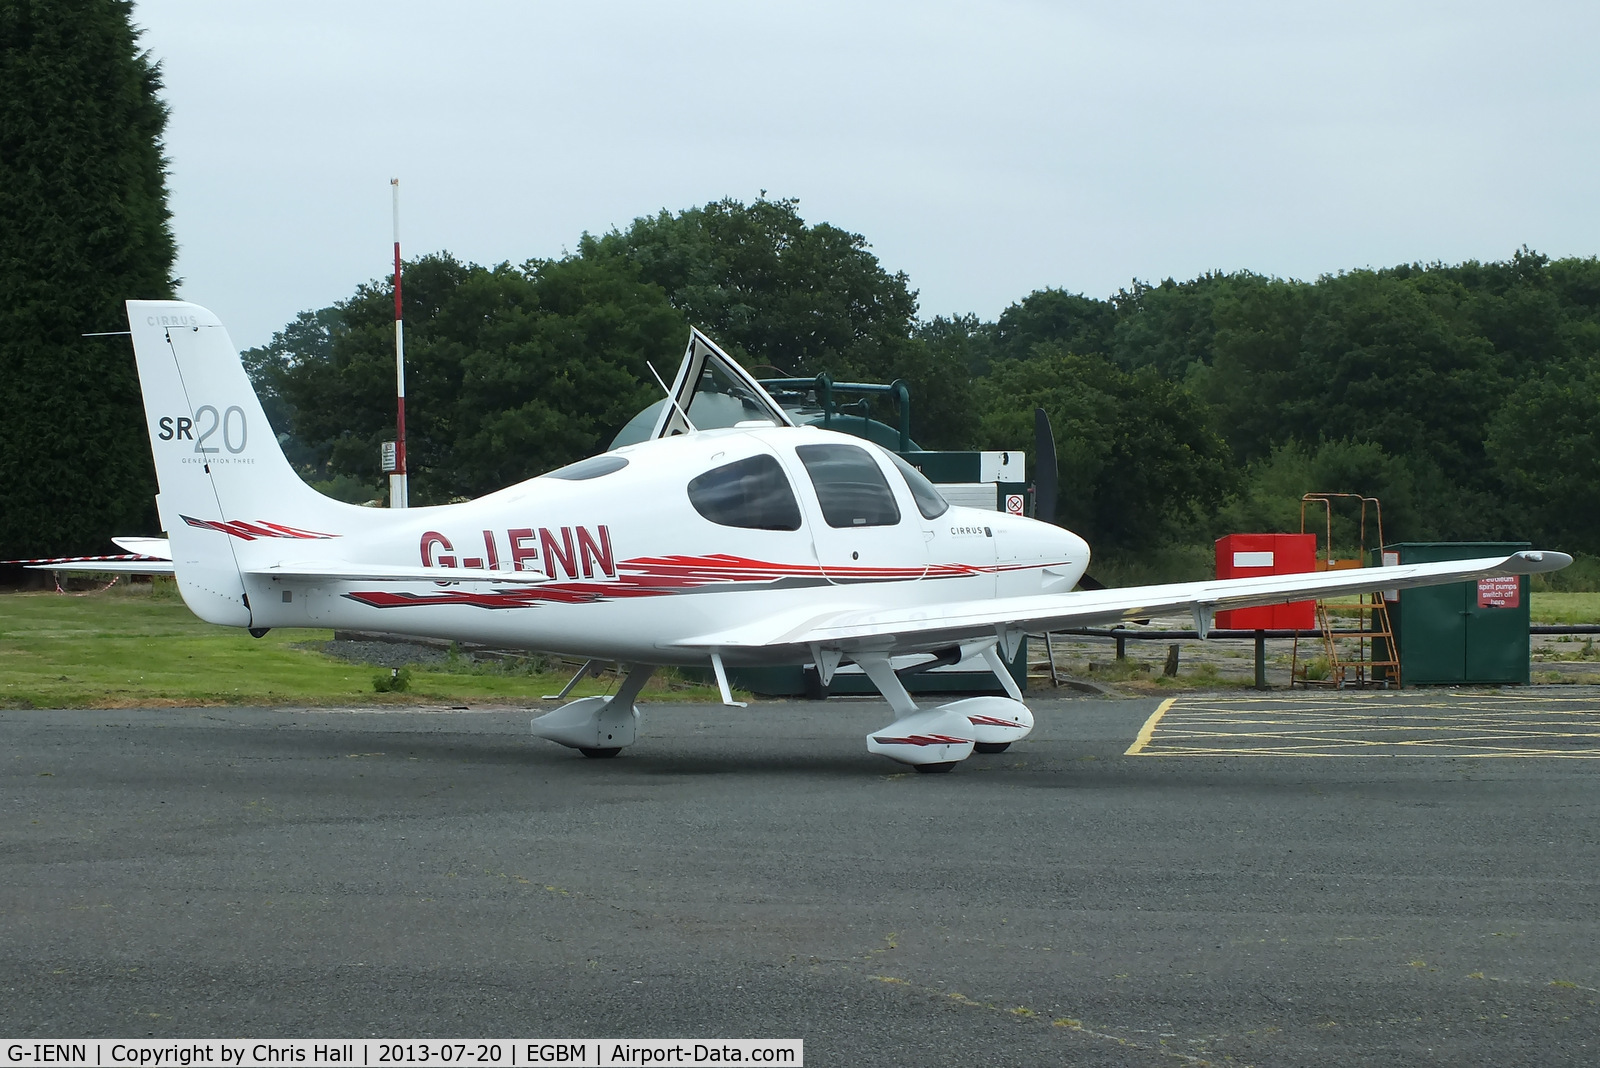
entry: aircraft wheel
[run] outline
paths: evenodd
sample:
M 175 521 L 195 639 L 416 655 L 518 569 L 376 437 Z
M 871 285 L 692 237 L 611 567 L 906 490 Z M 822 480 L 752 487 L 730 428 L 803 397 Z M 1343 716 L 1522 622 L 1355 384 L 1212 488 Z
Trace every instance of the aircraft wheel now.
M 974 744 L 974 749 L 975 753 L 990 755 L 1002 753 L 1006 751 L 1012 743 L 1008 742 L 992 743 L 979 742 Z
M 612 758 L 617 756 L 621 751 L 621 747 L 607 748 L 585 748 L 578 749 L 585 757 L 599 759 Z
M 949 762 L 931 763 L 914 765 L 917 772 L 926 774 L 943 773 L 947 773 L 953 770 L 960 761 L 951 761 Z

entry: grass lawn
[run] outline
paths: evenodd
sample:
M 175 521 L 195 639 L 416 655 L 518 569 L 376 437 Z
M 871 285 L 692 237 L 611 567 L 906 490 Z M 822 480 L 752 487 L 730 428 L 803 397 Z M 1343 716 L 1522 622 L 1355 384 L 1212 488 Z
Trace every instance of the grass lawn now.
M 1538 624 L 1600 624 L 1600 592 L 1557 592 L 1533 591 L 1530 598 L 1530 610 L 1532 622 Z
M 1600 624 L 1600 592 L 1563 592 L 1534 590 L 1530 594 L 1530 618 L 1532 623 L 1552 625 Z M 1329 599 L 1329 605 L 1354 607 L 1359 601 L 1355 596 Z
M 91 594 L 21 593 L 0 594 L 0 707 L 101 708 L 161 705 L 341 705 L 358 704 L 525 703 L 561 689 L 571 673 L 461 673 L 413 668 L 408 692 L 384 695 L 374 691 L 373 680 L 388 669 L 347 663 L 297 645 L 332 639 L 331 630 L 275 630 L 257 640 L 240 630 L 206 624 L 192 615 L 168 584 L 120 586 Z M 647 699 L 716 699 L 715 689 L 687 684 L 657 675 L 646 690 Z M 605 677 L 580 682 L 571 697 L 610 692 L 615 680 Z

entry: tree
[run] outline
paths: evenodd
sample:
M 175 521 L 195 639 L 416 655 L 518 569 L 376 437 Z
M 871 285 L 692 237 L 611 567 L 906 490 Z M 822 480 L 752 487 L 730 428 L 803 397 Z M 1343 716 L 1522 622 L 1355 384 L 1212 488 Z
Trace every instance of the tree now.
M 1315 308 L 1316 287 L 1306 283 L 1238 275 L 1217 286 L 1207 314 L 1211 342 L 1203 360 L 1190 363 L 1186 381 L 1212 406 L 1236 457 L 1246 462 L 1264 459 L 1276 446 L 1291 442 L 1315 445 L 1317 431 L 1286 415 L 1301 398 L 1322 388 L 1318 378 L 1308 379 L 1300 360 L 1306 324 Z
M 1036 344 L 1057 343 L 1067 351 L 1079 354 L 1109 354 L 1112 350 L 1113 337 L 1117 323 L 1117 308 L 1111 303 L 1059 289 L 1048 288 L 1036 291 L 1006 309 L 1001 315 L 993 330 L 995 353 L 999 358 L 1028 359 Z
M 809 225 L 800 217 L 797 200 L 760 198 L 748 205 L 731 198 L 673 214 L 667 211 L 634 220 L 627 230 L 582 238 L 578 256 L 592 261 L 621 260 L 633 266 L 642 280 L 659 285 L 679 312 L 761 377 L 811 377 L 826 371 L 837 380 L 906 381 L 912 390 L 913 434 L 925 447 L 960 446 L 972 426 L 966 369 L 961 360 L 934 353 L 913 337 L 916 299 L 905 274 L 885 271 L 863 237 L 825 223 Z
M 1517 388 L 1496 417 L 1488 435 L 1487 448 L 1495 468 L 1509 490 L 1524 522 L 1523 535 L 1549 539 L 1553 547 L 1600 553 L 1600 354 L 1563 364 Z
M 915 338 L 927 346 L 930 356 L 936 360 L 950 360 L 963 369 L 967 376 L 976 377 L 986 374 L 995 357 L 995 324 L 981 321 L 973 313 L 951 316 L 939 316 L 917 323 L 914 329 Z
M 529 263 L 523 269 L 535 303 L 529 313 L 492 322 L 476 351 L 463 357 L 456 462 L 477 481 L 462 483 L 460 492 L 479 493 L 606 449 L 618 429 L 661 395 L 647 364 L 668 352 L 676 358 L 687 339 L 687 323 L 667 302 L 661 290 L 612 265 L 570 259 Z
M 1187 523 L 1214 511 L 1232 484 L 1229 452 L 1223 440 L 1208 427 L 1206 409 L 1180 384 L 1166 380 L 1150 368 L 1126 372 L 1103 357 L 1066 353 L 1060 346 L 1038 345 L 1028 360 L 998 362 L 977 387 L 984 447 L 1013 449 L 1019 441 L 1032 441 L 1034 407 L 1046 409 L 1056 438 L 1059 476 L 1058 520 L 1105 547 L 1132 548 L 1159 543 Z
M 1429 493 L 1430 479 L 1417 475 L 1413 461 L 1388 455 L 1377 443 L 1332 440 L 1311 447 L 1292 442 L 1274 448 L 1270 455 L 1249 465 L 1239 490 L 1218 512 L 1212 528 L 1215 536 L 1236 532 L 1299 532 L 1302 528 L 1302 496 L 1309 492 L 1352 493 L 1379 499 L 1386 541 L 1439 540 L 1441 530 L 1460 517 Z M 1333 549 L 1340 558 L 1353 558 L 1360 543 L 1359 508 L 1347 502 L 1333 507 Z M 1314 502 L 1304 509 L 1305 530 L 1319 535 L 1319 545 L 1325 550 L 1327 511 Z M 1368 514 L 1367 549 L 1376 547 L 1378 514 Z
M 578 253 L 585 259 L 623 258 L 636 266 L 642 279 L 659 285 L 690 321 L 711 333 L 721 346 L 751 367 L 798 376 L 865 368 L 881 361 L 881 351 L 909 338 L 917 302 L 904 274 L 888 274 L 869 250 L 864 238 L 825 223 L 809 227 L 798 213 L 798 200 L 761 198 L 749 205 L 727 199 L 677 213 L 635 219 L 629 228 L 596 238 L 586 235 Z
M 343 322 L 339 309 L 331 307 L 314 312 L 302 312 L 266 345 L 245 350 L 241 354 L 241 361 L 262 405 L 265 414 L 289 463 L 310 473 L 327 460 L 326 454 L 306 446 L 294 434 L 297 411 L 287 394 L 294 389 L 291 378 L 297 365 L 325 364 L 332 356 L 333 333 Z
M 1302 441 L 1341 437 L 1376 442 L 1392 455 L 1425 455 L 1458 484 L 1471 485 L 1484 468 L 1483 435 L 1500 400 L 1493 348 L 1449 303 L 1432 300 L 1419 288 L 1366 270 L 1322 281 L 1322 306 L 1310 317 L 1301 340 L 1301 357 L 1297 373 L 1300 394 L 1282 413 L 1301 428 L 1293 437 Z
M 1130 368 L 1150 366 L 1167 378 L 1181 381 L 1196 366 L 1210 363 L 1214 331 L 1213 309 L 1216 301 L 1237 284 L 1249 285 L 1261 279 L 1246 272 L 1234 276 L 1211 272 L 1181 284 L 1169 278 L 1156 285 L 1135 281 L 1130 289 L 1121 291 L 1113 300 L 1117 311 L 1117 323 L 1110 354 L 1121 367 Z
M 626 263 L 570 259 L 485 268 L 436 253 L 405 265 L 408 453 L 413 501 L 421 505 L 487 493 L 604 449 L 617 429 L 658 396 L 645 361 L 681 351 L 688 328 L 658 287 L 642 282 Z M 312 461 L 312 478 L 352 477 L 374 486 L 380 481 L 379 443 L 394 437 L 393 295 L 388 282 L 373 282 L 331 310 L 303 314 L 259 355 L 252 355 L 259 381 L 274 383 L 291 417 L 293 436 Z
M 1405 265 L 1378 272 L 1382 276 L 1404 280 L 1437 304 L 1450 307 L 1495 349 L 1502 374 L 1536 369 L 1575 355 L 1569 332 L 1574 317 L 1593 319 L 1594 307 L 1584 308 L 1570 298 L 1575 295 L 1563 282 L 1594 283 L 1594 259 L 1555 261 L 1523 246 L 1507 261 L 1488 262 L 1468 261 L 1458 265 Z M 1581 264 L 1590 264 L 1589 279 L 1584 279 Z
M 168 220 L 162 141 L 167 112 L 159 97 L 159 65 L 140 49 L 127 0 L 6 0 L 0 4 L 0 411 L 0 557 L 105 550 L 110 535 L 156 532 L 154 475 L 133 354 L 125 338 L 83 338 L 82 333 L 124 329 L 124 299 L 170 297 L 175 247 Z

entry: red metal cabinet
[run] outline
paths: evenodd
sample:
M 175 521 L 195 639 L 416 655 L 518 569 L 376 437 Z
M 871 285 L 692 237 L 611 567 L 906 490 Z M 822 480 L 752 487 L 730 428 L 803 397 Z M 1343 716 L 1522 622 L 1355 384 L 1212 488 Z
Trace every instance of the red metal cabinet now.
M 1280 574 L 1306 573 L 1316 570 L 1316 534 L 1231 534 L 1216 540 L 1216 574 L 1219 579 L 1255 577 Z M 1269 606 L 1221 611 L 1216 614 L 1215 626 L 1220 629 L 1281 629 L 1310 630 L 1316 627 L 1314 601 L 1307 600 Z

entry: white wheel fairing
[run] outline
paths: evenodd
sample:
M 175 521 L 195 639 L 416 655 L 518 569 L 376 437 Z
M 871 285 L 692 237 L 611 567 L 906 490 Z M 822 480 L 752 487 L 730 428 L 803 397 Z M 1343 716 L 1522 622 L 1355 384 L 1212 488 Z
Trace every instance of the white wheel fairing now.
M 942 764 L 964 760 L 972 754 L 975 739 L 972 725 L 966 716 L 952 711 L 947 706 L 913 713 L 868 736 L 868 751 L 908 765 Z
M 584 749 L 619 749 L 633 744 L 636 739 L 640 713 L 636 706 L 629 705 L 613 707 L 613 698 L 608 696 L 593 696 L 576 700 L 542 716 L 532 719 L 530 725 L 535 735 L 571 748 Z
M 971 726 L 975 742 L 986 744 L 1000 744 L 1018 741 L 1030 734 L 1035 722 L 1030 710 L 1023 703 L 1004 697 L 991 695 L 965 699 L 941 706 L 941 710 L 953 712 L 965 717 Z

